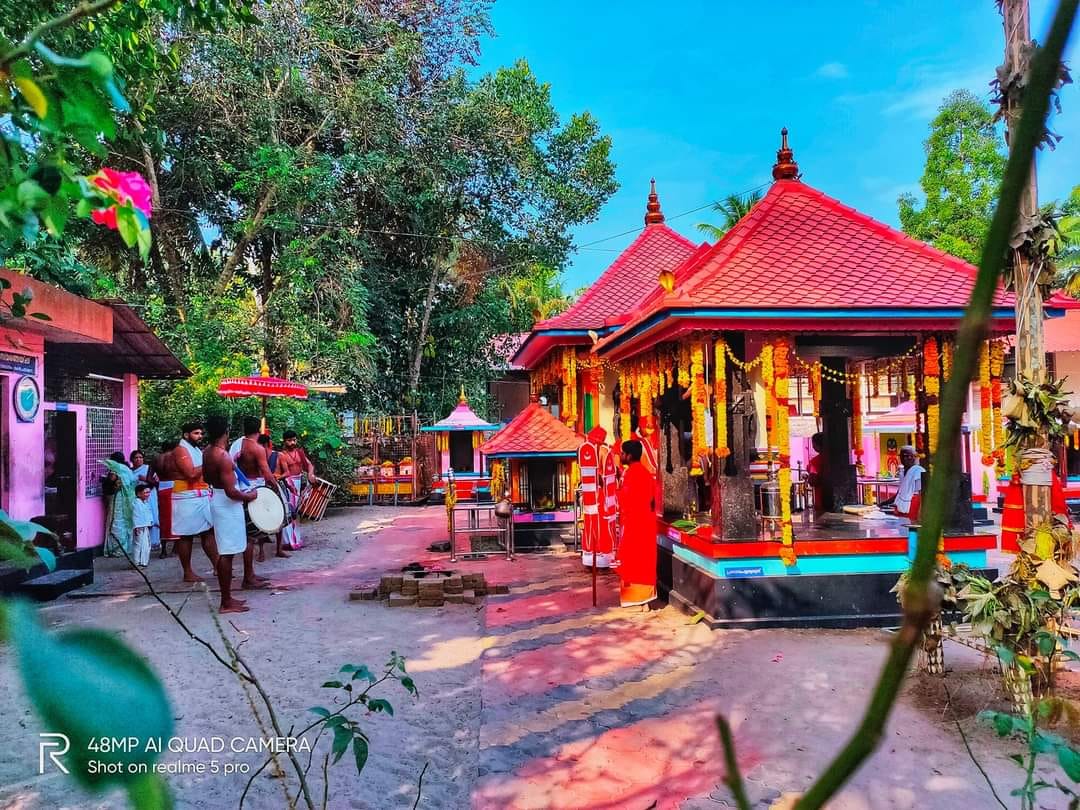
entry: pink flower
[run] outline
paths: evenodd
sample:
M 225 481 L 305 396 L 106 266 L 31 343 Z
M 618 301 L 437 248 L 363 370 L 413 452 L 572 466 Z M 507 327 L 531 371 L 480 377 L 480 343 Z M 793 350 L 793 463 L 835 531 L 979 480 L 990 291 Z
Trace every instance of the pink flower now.
M 103 195 L 115 201 L 117 205 L 123 205 L 129 201 L 148 218 L 151 216 L 152 207 L 151 202 L 152 194 L 151 189 L 138 172 L 121 172 L 103 167 L 98 173 L 89 177 L 89 182 Z M 113 229 L 117 228 L 116 204 L 107 208 L 90 211 L 93 221 Z

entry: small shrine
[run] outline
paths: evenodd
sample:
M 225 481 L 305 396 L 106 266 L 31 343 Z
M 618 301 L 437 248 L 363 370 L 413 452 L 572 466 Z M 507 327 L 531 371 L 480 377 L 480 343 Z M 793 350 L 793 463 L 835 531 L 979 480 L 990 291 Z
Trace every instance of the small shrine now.
M 433 425 L 422 427 L 420 431 L 435 433 L 436 468 L 432 486 L 431 499 L 438 503 L 445 500 L 448 486 L 453 482 L 457 501 L 490 499 L 491 492 L 490 485 L 491 477 L 485 468 L 484 456 L 480 449 L 487 435 L 499 430 L 503 425 L 485 421 L 475 414 L 469 404 L 462 386 L 458 404 L 448 416 Z
M 514 507 L 513 518 L 518 546 L 529 541 L 552 542 L 575 522 L 574 502 L 578 481 L 576 457 L 583 438 L 558 419 L 534 396 L 529 405 L 510 422 L 481 446 L 480 451 L 491 464 L 492 495 L 497 501 L 506 493 Z

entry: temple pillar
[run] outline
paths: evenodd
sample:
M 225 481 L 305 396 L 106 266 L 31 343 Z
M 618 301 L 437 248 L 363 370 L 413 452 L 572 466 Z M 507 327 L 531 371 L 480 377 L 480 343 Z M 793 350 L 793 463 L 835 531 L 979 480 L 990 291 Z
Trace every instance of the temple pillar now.
M 855 471 L 851 461 L 849 420 L 851 415 L 851 403 L 847 396 L 847 388 L 845 382 L 838 382 L 831 378 L 835 376 L 842 380 L 845 372 L 845 359 L 840 357 L 821 357 L 823 371 L 822 377 L 821 414 L 827 462 L 826 484 L 824 491 L 826 504 L 822 504 L 826 511 L 835 511 L 839 505 L 858 503 Z M 830 369 L 836 374 L 828 374 Z

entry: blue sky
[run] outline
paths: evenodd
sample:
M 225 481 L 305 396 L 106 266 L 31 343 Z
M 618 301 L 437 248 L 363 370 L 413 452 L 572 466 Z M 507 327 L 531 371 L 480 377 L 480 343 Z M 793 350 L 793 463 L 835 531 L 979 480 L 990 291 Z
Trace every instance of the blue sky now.
M 928 125 L 943 97 L 956 88 L 969 88 L 985 98 L 1003 50 L 1002 26 L 993 0 L 920 0 L 764 2 L 595 2 L 496 0 L 492 15 L 496 37 L 484 40 L 480 68 L 486 71 L 524 57 L 540 80 L 550 83 L 555 106 L 565 116 L 588 109 L 614 141 L 613 152 L 620 188 L 595 221 L 576 230 L 579 245 L 641 226 L 650 177 L 655 177 L 668 224 L 697 242 L 703 238 L 694 226 L 710 212 L 673 216 L 769 181 L 781 126 L 787 126 L 804 181 L 878 219 L 897 226 L 896 197 L 903 191 L 918 191 Z M 1080 181 L 1080 95 L 1072 84 L 1062 93 L 1063 113 L 1052 126 L 1066 140 L 1040 158 L 1040 198 L 1061 198 Z M 563 282 L 569 290 L 591 282 L 634 237 L 630 233 L 576 252 Z M 1042 38 L 1049 23 L 1050 2 L 1032 0 L 1033 36 Z M 1080 37 L 1073 36 L 1068 59 L 1080 81 Z

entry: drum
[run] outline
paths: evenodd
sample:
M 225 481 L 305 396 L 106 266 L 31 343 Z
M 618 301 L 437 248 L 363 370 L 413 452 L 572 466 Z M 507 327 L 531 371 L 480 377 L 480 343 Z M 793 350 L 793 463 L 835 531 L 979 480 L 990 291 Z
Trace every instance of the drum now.
M 317 477 L 312 479 L 302 493 L 297 511 L 300 516 L 315 521 L 322 519 L 337 489 L 336 485 Z
M 297 510 L 288 488 L 284 479 L 276 479 L 276 488 L 281 499 L 286 509 L 286 522 L 291 522 L 297 518 Z
M 286 507 L 276 489 L 266 485 L 255 487 L 256 499 L 246 504 L 247 516 L 249 521 L 258 531 L 268 534 L 273 534 L 279 532 L 286 522 Z

